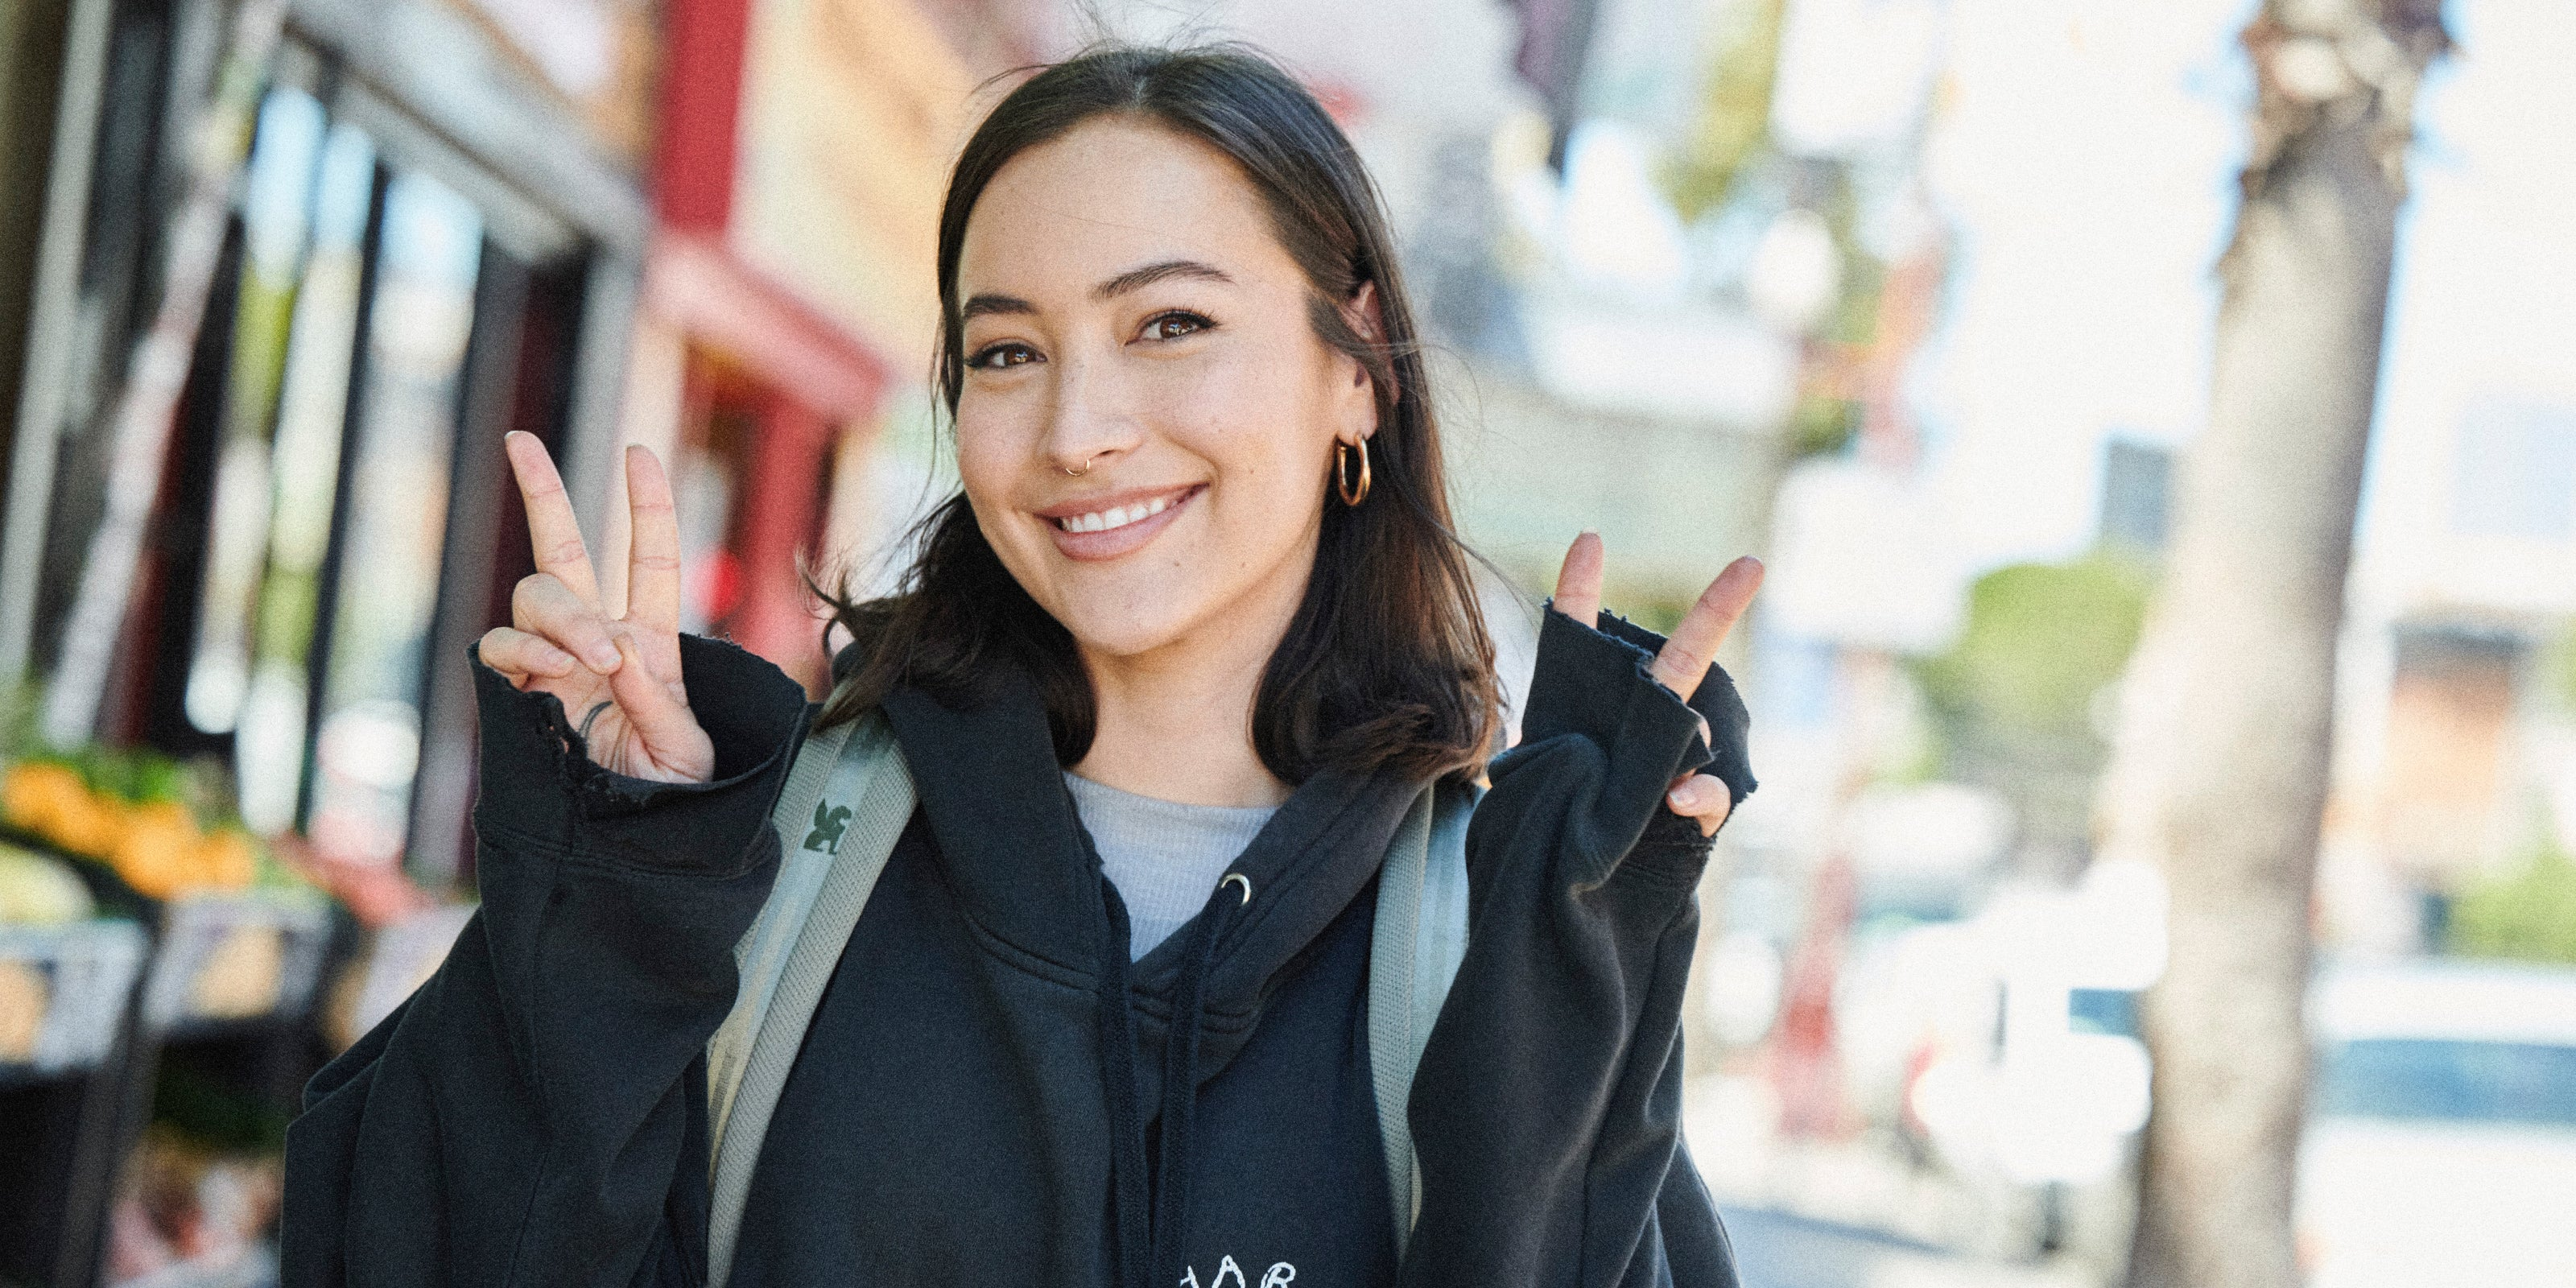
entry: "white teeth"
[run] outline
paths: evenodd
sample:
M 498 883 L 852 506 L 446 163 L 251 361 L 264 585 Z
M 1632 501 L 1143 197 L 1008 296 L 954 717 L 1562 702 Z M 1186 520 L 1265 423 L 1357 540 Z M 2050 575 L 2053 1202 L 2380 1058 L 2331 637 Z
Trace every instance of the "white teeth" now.
M 1099 532 L 1120 528 L 1164 512 L 1170 506 L 1170 499 L 1158 497 L 1147 502 L 1074 516 L 1059 521 L 1059 525 L 1068 532 L 1081 533 Z

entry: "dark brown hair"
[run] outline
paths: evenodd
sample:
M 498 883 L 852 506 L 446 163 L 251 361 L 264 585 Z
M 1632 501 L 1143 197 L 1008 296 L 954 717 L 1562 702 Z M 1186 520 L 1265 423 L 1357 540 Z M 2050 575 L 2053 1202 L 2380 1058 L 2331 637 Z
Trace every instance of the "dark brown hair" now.
M 1275 236 L 1309 280 L 1309 320 L 1320 340 L 1363 363 L 1375 389 L 1380 425 L 1369 446 L 1374 484 L 1359 507 L 1327 498 L 1315 566 L 1302 603 L 1267 665 L 1251 715 L 1253 744 L 1266 769 L 1293 785 L 1320 769 L 1386 770 L 1418 780 L 1476 772 L 1494 748 L 1500 704 L 1492 654 L 1470 575 L 1472 557 L 1452 531 L 1442 461 L 1418 337 L 1376 190 L 1346 137 L 1312 96 L 1267 57 L 1231 46 L 1170 50 L 1111 45 L 1041 70 L 1010 93 L 978 127 L 957 161 L 942 210 L 936 263 L 942 314 L 934 367 L 940 398 L 953 418 L 964 378 L 957 272 L 969 216 L 988 183 L 1014 157 L 1100 115 L 1146 122 L 1209 145 L 1231 158 L 1265 204 Z M 1024 591 L 994 554 L 961 493 L 938 505 L 916 530 L 917 554 L 896 596 L 871 602 L 831 601 L 863 659 L 827 702 L 825 724 L 854 719 L 900 684 L 971 702 L 1001 662 L 1015 663 L 1032 675 L 1047 710 L 1059 762 L 1070 766 L 1086 755 L 1095 731 L 1094 695 L 1071 635 Z M 1343 307 L 1374 283 L 1384 334 L 1375 344 L 1352 329 Z

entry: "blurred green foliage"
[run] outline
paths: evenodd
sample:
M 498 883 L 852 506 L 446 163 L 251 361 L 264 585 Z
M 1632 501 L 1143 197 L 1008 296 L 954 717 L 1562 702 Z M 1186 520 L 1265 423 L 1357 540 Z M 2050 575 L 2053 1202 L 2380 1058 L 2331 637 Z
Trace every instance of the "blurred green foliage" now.
M 1992 790 L 2014 807 L 2024 845 L 2062 855 L 2079 853 L 2088 842 L 2094 784 L 2108 756 L 2108 745 L 2097 727 L 2096 709 L 2124 670 L 2140 632 L 2154 578 L 2154 565 L 2135 557 L 2099 551 L 2069 564 L 2008 566 L 1979 578 L 1970 589 L 1966 626 L 1951 649 L 1910 666 L 1931 730 L 1930 760 L 1942 777 Z
M 1859 431 L 1864 409 L 1856 401 L 1809 392 L 1800 396 L 1790 416 L 1787 436 L 1790 454 L 1797 458 L 1838 454 L 1847 448 Z
M 25 684 L 13 691 L 0 692 L 0 767 L 20 762 L 61 764 L 73 769 L 91 791 L 129 803 L 177 802 L 188 807 L 202 824 L 238 825 L 229 766 L 219 757 L 205 754 L 185 763 L 150 747 L 122 747 L 92 742 L 66 747 L 54 745 L 43 737 L 37 724 L 42 690 Z
M 184 767 L 171 757 L 149 749 L 131 749 L 88 744 L 65 754 L 42 757 L 71 765 L 92 791 L 134 803 L 170 801 L 193 805 L 198 794 Z
M 2016 564 L 1979 577 L 1970 590 L 1966 627 L 1949 651 L 1916 663 L 1913 674 L 1935 717 L 1967 718 L 2002 729 L 2044 734 L 2091 733 L 2094 698 L 2118 678 L 2137 641 L 2153 579 L 2152 566 L 2132 558 L 2102 552 L 2065 565 Z
M 2564 623 L 2548 642 L 2537 661 L 2535 680 L 2544 694 L 2563 709 L 2576 710 L 2576 623 Z
M 1663 178 L 1668 195 L 1684 222 L 1694 221 L 1707 211 L 1725 203 L 1743 169 L 1766 149 L 1786 0 L 1737 0 L 1727 8 L 1714 42 L 1713 59 L 1688 143 L 1667 165 Z
M 2513 872 L 2473 883 L 2456 898 L 2449 912 L 2447 946 L 2454 952 L 2473 956 L 2576 963 L 2576 861 L 2553 842 L 2544 842 Z

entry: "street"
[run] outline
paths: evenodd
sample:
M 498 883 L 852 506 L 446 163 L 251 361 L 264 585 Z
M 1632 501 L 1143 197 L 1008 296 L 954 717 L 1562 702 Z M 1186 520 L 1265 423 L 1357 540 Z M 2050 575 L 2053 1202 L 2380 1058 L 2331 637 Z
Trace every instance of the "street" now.
M 2082 1280 L 2063 1272 L 1961 1257 L 1922 1243 L 1860 1227 L 1807 1218 L 1771 1209 L 1728 1207 L 1721 1212 L 1734 1249 L 1742 1288 L 2072 1288 Z

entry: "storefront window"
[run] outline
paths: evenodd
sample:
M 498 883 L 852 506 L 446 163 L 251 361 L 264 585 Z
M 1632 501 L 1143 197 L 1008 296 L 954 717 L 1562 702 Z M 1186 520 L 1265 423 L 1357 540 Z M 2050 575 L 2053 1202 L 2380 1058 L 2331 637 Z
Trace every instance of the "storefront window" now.
M 367 337 L 365 393 L 351 443 L 354 460 L 319 732 L 310 834 L 319 848 L 338 857 L 391 863 L 400 858 L 419 753 L 422 676 L 438 586 L 456 427 L 457 387 L 473 322 L 474 288 L 482 247 L 482 218 L 468 201 L 424 174 L 405 173 L 392 180 L 385 197 L 379 286 Z
M 321 575 L 330 540 L 364 273 L 364 240 L 375 197 L 377 171 L 374 144 L 361 130 L 344 124 L 330 130 L 314 195 L 313 244 L 299 289 L 277 419 L 266 577 L 259 596 L 252 669 L 235 740 L 240 814 L 256 830 L 273 834 L 294 825 L 304 773 L 309 695 L 307 672 L 321 596 Z
M 324 139 L 324 110 L 317 100 L 295 89 L 271 92 L 260 113 L 243 203 L 244 250 L 236 303 L 223 444 L 218 455 L 198 637 L 183 704 L 190 722 L 204 732 L 221 733 L 234 729 L 248 682 L 253 618 L 269 524 L 271 481 L 270 433 L 310 221 L 314 172 Z

